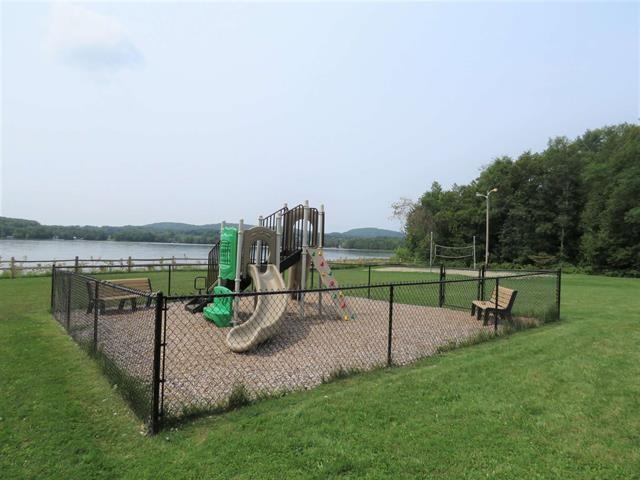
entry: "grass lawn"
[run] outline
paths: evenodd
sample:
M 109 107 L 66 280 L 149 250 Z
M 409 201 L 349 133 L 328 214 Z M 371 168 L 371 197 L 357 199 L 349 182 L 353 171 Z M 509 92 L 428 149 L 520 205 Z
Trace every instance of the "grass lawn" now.
M 170 475 L 177 478 L 364 478 L 639 478 L 640 451 L 640 280 L 567 275 L 563 276 L 563 321 L 421 361 L 411 366 L 377 371 L 330 383 L 313 390 L 270 399 L 230 413 L 203 418 L 152 438 L 141 434 L 142 427 L 95 365 L 48 314 L 50 278 L 0 279 L 0 470 L 3 478 L 153 478 Z M 193 274 L 173 278 L 172 290 L 190 289 Z

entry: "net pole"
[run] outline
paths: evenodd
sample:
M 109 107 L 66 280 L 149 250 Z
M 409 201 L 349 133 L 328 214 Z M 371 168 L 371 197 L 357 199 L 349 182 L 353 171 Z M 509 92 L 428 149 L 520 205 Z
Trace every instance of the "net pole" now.
M 474 234 L 473 239 L 473 265 L 474 271 L 476 268 L 476 237 Z

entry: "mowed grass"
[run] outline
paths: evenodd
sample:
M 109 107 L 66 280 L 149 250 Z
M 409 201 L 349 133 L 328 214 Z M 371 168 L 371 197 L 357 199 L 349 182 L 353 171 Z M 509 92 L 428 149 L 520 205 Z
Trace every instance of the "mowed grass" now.
M 563 282 L 563 321 L 421 361 L 411 366 L 376 371 L 337 381 L 312 390 L 267 400 L 229 413 L 200 419 L 152 438 L 142 434 L 141 425 L 97 367 L 48 314 L 50 278 L 0 280 L 0 470 L 3 478 L 210 478 L 577 478 L 638 478 L 640 467 L 640 280 L 566 275 Z

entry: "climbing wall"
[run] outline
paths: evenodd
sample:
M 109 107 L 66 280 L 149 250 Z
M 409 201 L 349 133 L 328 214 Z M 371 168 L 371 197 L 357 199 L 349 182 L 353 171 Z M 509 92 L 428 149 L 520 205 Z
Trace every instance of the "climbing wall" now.
M 323 285 L 327 288 L 339 288 L 338 282 L 333 276 L 330 267 L 323 254 L 322 249 L 318 248 L 308 248 L 307 250 L 315 268 L 318 273 Z M 342 291 L 338 290 L 331 291 L 333 292 L 328 292 L 335 304 L 341 316 L 344 320 L 355 320 L 355 315 L 349 306 L 347 300 Z

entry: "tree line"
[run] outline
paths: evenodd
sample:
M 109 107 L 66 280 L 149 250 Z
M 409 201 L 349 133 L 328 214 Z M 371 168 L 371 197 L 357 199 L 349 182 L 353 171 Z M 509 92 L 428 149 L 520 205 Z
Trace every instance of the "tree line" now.
M 219 232 L 218 228 L 206 228 L 199 226 L 175 228 L 155 226 L 126 226 L 122 227 L 104 226 L 65 226 L 43 225 L 35 221 L 0 217 L 0 238 L 29 239 L 63 239 L 68 240 L 77 239 L 102 241 L 103 240 L 143 242 L 206 244 L 212 245 L 217 239 Z M 389 250 L 395 250 L 402 242 L 402 238 L 384 237 L 346 237 L 342 234 L 325 234 L 325 246 L 356 249 Z
M 526 151 L 515 159 L 505 156 L 496 159 L 482 170 L 479 176 L 468 185 L 455 185 L 447 190 L 435 181 L 416 203 L 402 201 L 394 204 L 395 214 L 405 218 L 406 245 L 398 250 L 398 255 L 406 259 L 425 261 L 429 258 L 429 236 L 432 231 L 438 244 L 449 245 L 468 245 L 476 235 L 480 260 L 484 249 L 485 215 L 485 200 L 475 194 L 498 188 L 491 196 L 490 221 L 490 262 L 524 265 L 546 265 L 571 264 L 585 267 L 597 272 L 614 271 L 631 274 L 640 274 L 640 129 L 638 125 L 622 124 L 588 131 L 572 141 L 563 136 L 551 139 L 544 151 L 537 153 Z

